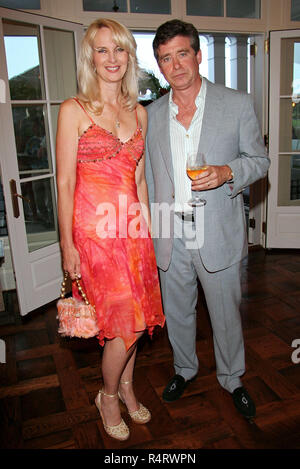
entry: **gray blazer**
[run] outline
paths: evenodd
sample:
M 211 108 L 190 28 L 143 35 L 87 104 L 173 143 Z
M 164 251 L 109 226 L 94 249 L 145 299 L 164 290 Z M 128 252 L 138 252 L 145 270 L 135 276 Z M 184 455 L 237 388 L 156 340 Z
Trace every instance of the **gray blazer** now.
M 201 258 L 207 270 L 213 272 L 224 269 L 238 262 L 247 255 L 248 249 L 242 190 L 257 180 L 265 176 L 269 167 L 270 161 L 266 153 L 258 122 L 253 107 L 251 97 L 244 93 L 211 83 L 207 79 L 207 89 L 202 128 L 200 138 L 198 151 L 206 154 L 208 164 L 215 165 L 229 165 L 234 173 L 234 184 L 226 183 L 217 188 L 201 192 L 207 201 L 204 211 L 204 243 L 200 251 Z M 148 130 L 146 142 L 146 175 L 148 186 L 150 204 L 155 202 L 160 204 L 164 202 L 170 205 L 174 204 L 174 181 L 169 128 L 169 93 L 147 107 L 148 115 Z M 167 271 L 171 258 L 173 239 L 173 213 L 170 220 L 170 237 L 166 238 L 159 237 L 153 239 L 158 267 Z

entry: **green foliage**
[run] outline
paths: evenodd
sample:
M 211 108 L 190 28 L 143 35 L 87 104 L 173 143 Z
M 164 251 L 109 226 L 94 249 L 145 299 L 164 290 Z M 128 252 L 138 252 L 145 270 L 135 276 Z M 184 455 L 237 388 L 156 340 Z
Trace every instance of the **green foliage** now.
M 9 80 L 9 84 L 11 97 L 12 100 L 29 100 L 41 99 L 42 95 L 41 88 L 40 74 L 40 70 L 39 65 L 25 72 L 14 77 Z

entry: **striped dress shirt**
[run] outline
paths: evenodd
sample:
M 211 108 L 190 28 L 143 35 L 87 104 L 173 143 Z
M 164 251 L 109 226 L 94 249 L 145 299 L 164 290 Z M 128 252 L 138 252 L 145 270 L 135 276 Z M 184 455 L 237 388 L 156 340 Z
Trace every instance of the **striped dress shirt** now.
M 187 201 L 191 198 L 191 182 L 186 173 L 186 161 L 188 153 L 197 152 L 198 148 L 202 125 L 205 101 L 206 93 L 206 81 L 202 77 L 202 84 L 198 95 L 195 100 L 196 110 L 189 127 L 187 130 L 177 119 L 178 107 L 173 101 L 173 93 L 171 89 L 169 100 L 170 137 L 172 158 L 174 173 L 175 195 L 175 212 L 191 212 L 191 207 L 187 205 Z

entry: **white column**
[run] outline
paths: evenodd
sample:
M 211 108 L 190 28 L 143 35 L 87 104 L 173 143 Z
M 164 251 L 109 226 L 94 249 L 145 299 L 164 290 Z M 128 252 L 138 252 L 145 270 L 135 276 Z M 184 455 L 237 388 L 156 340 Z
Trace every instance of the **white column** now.
M 214 39 L 211 35 L 210 37 L 207 37 L 207 52 L 208 72 L 208 78 L 211 82 L 215 83 L 215 76 L 214 57 Z
M 208 77 L 212 82 L 220 84 L 225 84 L 225 36 L 211 36 L 208 41 L 208 72 L 209 76 Z
M 230 88 L 236 89 L 247 92 L 247 46 L 248 48 L 247 42 L 248 38 L 246 37 L 230 37 L 230 59 L 231 77 L 231 81 Z

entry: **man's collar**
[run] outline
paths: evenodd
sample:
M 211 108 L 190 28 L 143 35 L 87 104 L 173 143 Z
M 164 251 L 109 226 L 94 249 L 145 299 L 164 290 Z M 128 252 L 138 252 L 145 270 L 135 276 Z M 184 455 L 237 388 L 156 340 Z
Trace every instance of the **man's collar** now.
M 202 99 L 204 98 L 206 90 L 207 85 L 206 80 L 206 78 L 201 76 L 201 86 L 199 92 L 196 97 L 195 102 L 196 107 L 198 108 Z M 171 88 L 169 95 L 169 103 L 171 110 L 177 111 L 176 112 L 177 115 L 178 111 L 178 106 L 173 100 L 173 89 Z

